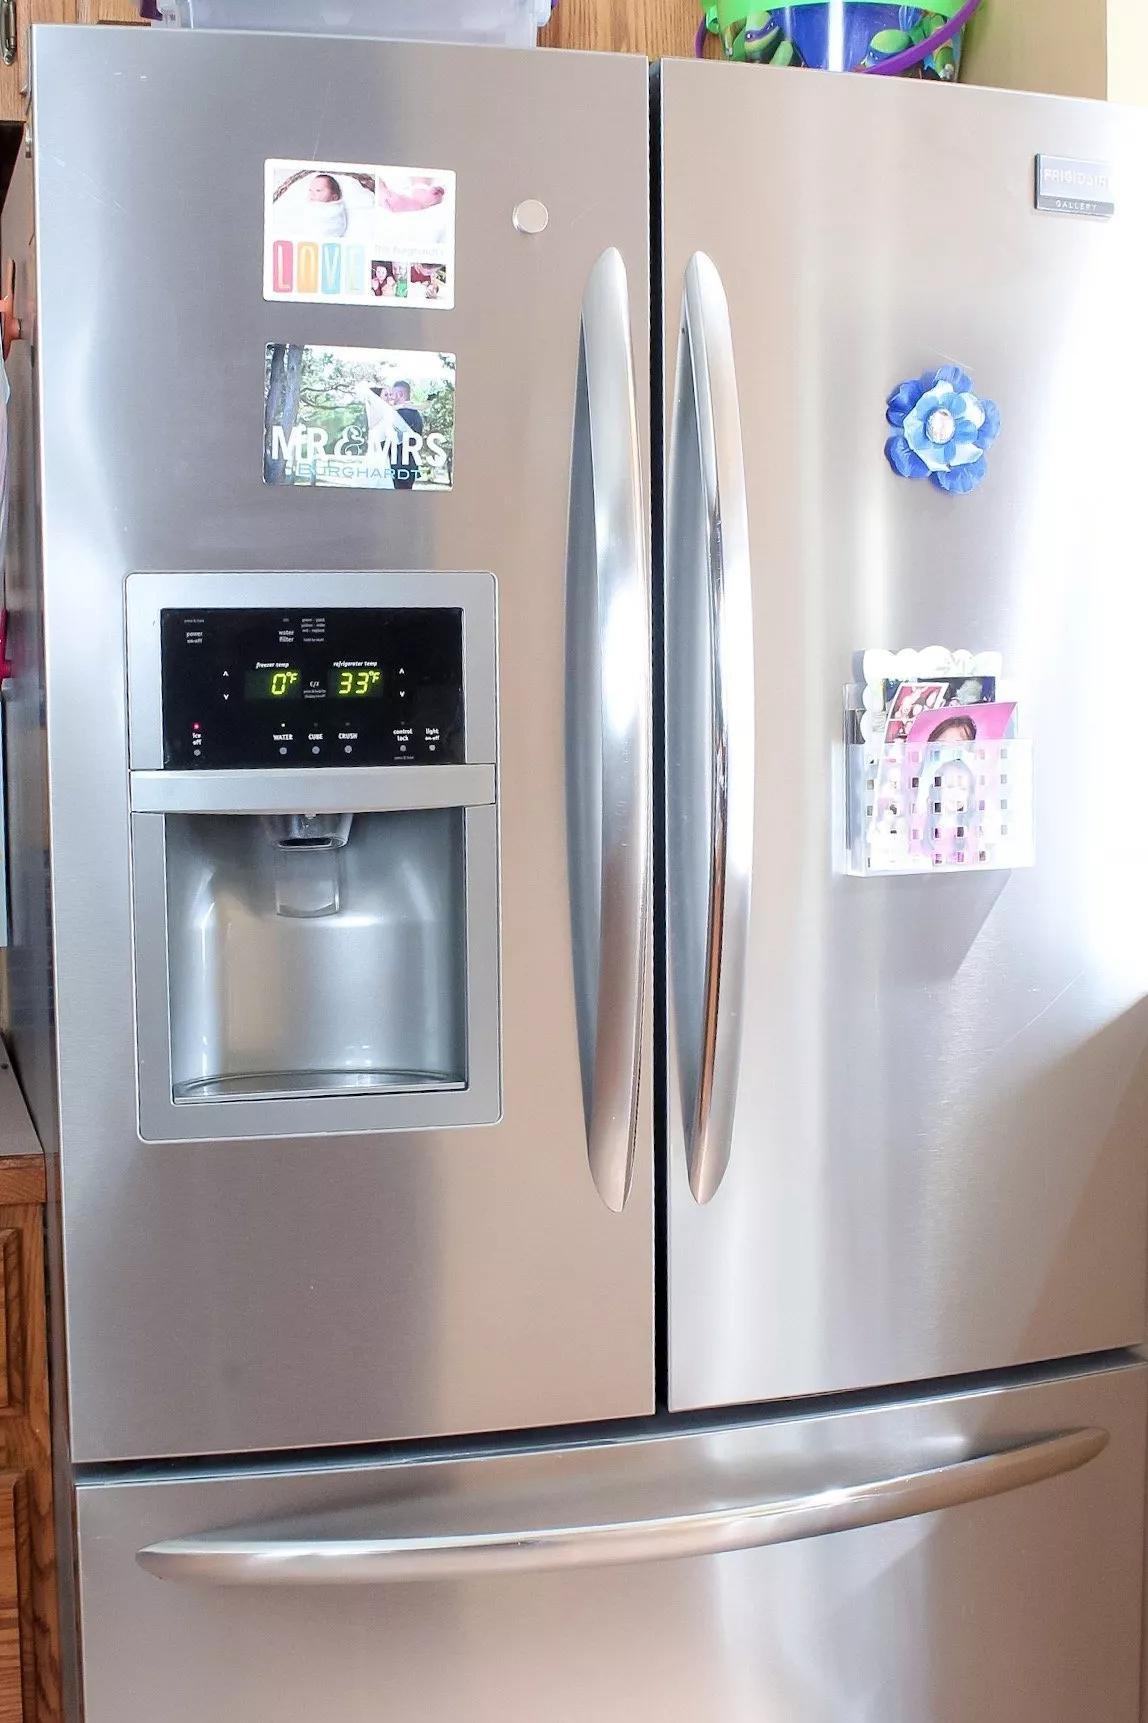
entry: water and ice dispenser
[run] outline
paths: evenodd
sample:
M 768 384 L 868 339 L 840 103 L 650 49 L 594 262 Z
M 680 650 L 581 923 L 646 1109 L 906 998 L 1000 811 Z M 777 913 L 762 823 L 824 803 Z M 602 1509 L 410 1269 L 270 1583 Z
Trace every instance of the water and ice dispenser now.
M 131 812 L 140 1129 L 146 1140 L 313 1134 L 482 1124 L 499 1116 L 498 929 L 494 582 L 488 574 L 139 574 L 127 584 Z

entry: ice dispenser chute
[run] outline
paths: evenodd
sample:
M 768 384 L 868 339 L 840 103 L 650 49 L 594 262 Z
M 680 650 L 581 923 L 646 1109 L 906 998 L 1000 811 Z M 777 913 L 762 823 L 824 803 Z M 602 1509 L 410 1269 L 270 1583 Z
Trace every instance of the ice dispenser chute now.
M 132 838 L 141 1135 L 161 1139 L 322 1134 L 493 1122 L 499 1115 L 497 835 L 493 583 L 489 576 L 135 576 L 128 583 Z
M 263 832 L 275 855 L 275 888 L 276 910 L 279 915 L 307 917 L 337 913 L 341 904 L 342 856 L 350 834 L 352 814 L 323 815 L 290 813 L 262 816 Z

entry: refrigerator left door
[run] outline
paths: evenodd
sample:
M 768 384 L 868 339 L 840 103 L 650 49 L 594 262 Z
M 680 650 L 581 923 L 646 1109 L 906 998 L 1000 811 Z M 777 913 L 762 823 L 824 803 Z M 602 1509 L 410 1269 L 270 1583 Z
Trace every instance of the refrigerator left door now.
M 645 61 L 258 35 L 57 29 L 35 43 L 37 354 L 43 439 L 40 457 L 60 1152 L 72 1456 L 79 1461 L 363 1442 L 642 1414 L 653 1405 L 652 1199 L 648 955 L 648 686 L 648 581 L 641 492 L 648 400 L 648 93 Z M 229 1122 L 208 1140 L 144 1142 L 138 1131 L 124 630 L 125 583 L 134 570 L 303 575 L 482 576 L 496 595 L 498 1018 L 467 1029 L 500 1040 L 492 1125 L 379 1130 L 351 1096 L 306 1131 L 271 1131 L 241 1101 L 213 1109 Z M 417 923 L 421 879 L 393 868 L 366 883 Z M 353 1013 L 328 975 L 326 1028 L 355 1060 Z M 269 970 L 266 1011 L 304 1010 Z M 387 450 L 396 417 L 423 443 Z M 14 770 L 35 773 L 31 745 Z

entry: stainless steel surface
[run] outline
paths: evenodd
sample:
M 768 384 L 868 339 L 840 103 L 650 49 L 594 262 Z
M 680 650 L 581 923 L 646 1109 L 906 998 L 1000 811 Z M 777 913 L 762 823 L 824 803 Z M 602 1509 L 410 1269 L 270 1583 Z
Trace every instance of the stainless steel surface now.
M 496 809 L 480 807 L 355 815 L 345 852 L 281 856 L 258 819 L 199 815 L 134 815 L 131 820 L 140 1132 L 146 1141 L 209 1143 L 260 1137 L 321 1139 L 323 1159 L 336 1160 L 339 1134 L 458 1128 L 495 1121 L 500 1113 Z M 285 918 L 281 892 L 307 890 L 299 870 L 321 870 L 320 892 L 333 861 L 340 884 L 325 912 L 299 905 Z M 322 1092 L 315 1085 L 316 1067 L 331 1074 Z M 412 1067 L 422 1071 L 421 1085 L 405 1080 Z M 296 877 L 283 882 L 283 862 Z
M 707 1204 L 720 1188 L 730 1156 L 742 1053 L 753 857 L 756 715 L 754 687 L 752 573 L 737 379 L 726 296 L 715 265 L 699 252 L 686 265 L 670 464 L 666 570 L 667 606 L 668 827 L 670 855 L 670 991 L 674 1003 L 689 1186 L 696 1201 Z
M 294 1135 L 388 1128 L 390 1098 L 405 1095 L 397 1122 L 423 1125 L 486 1122 L 498 1118 L 497 979 L 478 924 L 496 919 L 494 881 L 479 885 L 467 863 L 482 843 L 457 809 L 357 815 L 344 848 L 282 852 L 258 819 L 180 816 L 145 821 L 160 827 L 166 867 L 166 932 L 170 1050 L 166 1094 L 151 1079 L 165 1067 L 141 1060 L 141 1134 L 180 1135 L 179 1101 L 237 1099 L 246 1091 L 251 1103 L 220 1110 L 193 1128 L 197 1136 Z M 138 851 L 150 856 L 157 841 L 138 816 L 133 825 Z M 267 1105 L 275 1092 L 309 1104 Z M 486 848 L 494 851 L 493 821 L 487 812 Z M 409 1096 L 427 1091 L 423 1109 Z M 347 1096 L 340 1117 L 336 1097 Z
M 1139 1368 L 1102 1371 L 1011 1391 L 930 1397 L 836 1415 L 787 1418 L 670 1438 L 407 1464 L 217 1470 L 203 1479 L 166 1471 L 148 1483 L 81 1483 L 78 1500 L 88 1723 L 249 1723 L 253 1713 L 291 1723 L 338 1716 L 339 1723 L 499 1723 L 506 1719 L 698 1722 L 873 1723 L 1138 1723 L 1145 1376 Z M 161 1583 L 137 1565 L 137 1551 L 209 1533 L 235 1541 L 274 1524 L 277 1538 L 356 1540 L 436 1526 L 480 1536 L 500 1525 L 567 1523 L 571 1512 L 618 1518 L 680 1504 L 685 1487 L 717 1506 L 860 1484 L 922 1466 L 944 1468 L 1090 1426 L 1110 1431 L 1109 1446 L 1081 1469 L 949 1511 L 758 1549 L 688 1559 L 389 1585 L 190 1586 Z
M 285 770 L 272 773 L 253 771 L 160 771 L 132 772 L 130 791 L 133 812 L 255 815 L 302 809 L 317 813 L 456 808 L 492 804 L 495 800 L 495 767 L 491 766 L 447 766 Z
M 1096 1458 L 1109 1443 L 1108 1431 L 1088 1428 L 1054 1434 L 976 1457 L 842 1486 L 837 1476 L 801 1495 L 769 1496 L 740 1482 L 742 1499 L 731 1501 L 728 1477 L 685 1479 L 684 1499 L 675 1501 L 663 1484 L 656 1509 L 637 1506 L 627 1518 L 586 1520 L 596 1510 L 592 1488 L 579 1488 L 573 1500 L 541 1503 L 529 1518 L 519 1509 L 507 1526 L 487 1521 L 483 1530 L 459 1529 L 455 1504 L 448 1502 L 441 1526 L 430 1515 L 407 1532 L 302 1537 L 296 1528 L 281 1535 L 276 1527 L 168 1540 L 140 1550 L 136 1560 L 153 1577 L 189 1584 L 246 1585 L 396 1583 L 682 1559 L 764 1547 L 889 1523 L 983 1500 L 1070 1472 Z
M 648 68 L 643 60 L 189 32 L 59 29 L 35 37 L 38 301 L 20 307 L 33 319 L 44 439 L 41 457 L 51 831 L 71 1437 L 76 1460 L 364 1441 L 640 1414 L 653 1406 L 651 1093 L 643 1081 L 633 1189 L 623 1216 L 605 1208 L 588 1170 L 573 968 L 564 798 L 566 633 L 563 570 L 583 291 L 598 258 L 617 246 L 629 274 L 638 400 L 648 389 Z M 284 571 L 337 578 L 352 570 L 491 570 L 498 586 L 499 832 L 503 1116 L 495 1126 L 339 1134 L 347 1106 L 384 1104 L 377 1096 L 297 1104 L 334 1111 L 305 1138 L 235 1142 L 200 1120 L 238 1110 L 231 1101 L 179 1106 L 183 1143 L 139 1141 L 132 1064 L 127 721 L 123 685 L 124 583 L 131 570 Z M 458 172 L 456 310 L 266 305 L 260 294 L 263 163 L 270 156 L 442 166 Z M 455 352 L 458 370 L 454 487 L 448 496 L 265 486 L 259 481 L 267 339 Z M 150 937 L 139 948 L 144 1074 L 158 1090 L 165 1084 L 165 954 Z M 547 231 L 526 243 L 508 216 L 525 195 L 547 203 Z M 81 254 L 90 280 L 80 309 L 67 280 Z
M 466 711 L 465 742 L 467 762 L 493 764 L 497 754 L 496 664 L 497 660 L 496 617 L 497 577 L 489 572 L 338 570 L 195 569 L 178 572 L 134 572 L 127 577 L 125 592 L 129 749 L 132 771 L 161 769 L 164 765 L 161 689 L 160 622 L 164 608 L 263 608 L 281 603 L 289 608 L 314 605 L 335 608 L 378 607 L 459 609 L 462 613 L 464 674 Z M 373 768 L 356 768 L 356 776 L 370 773 Z M 275 781 L 289 777 L 286 771 L 274 773 Z
M 597 684 L 600 709 L 596 722 L 581 725 L 571 745 L 598 735 L 598 808 L 590 831 L 573 833 L 592 855 L 595 839 L 600 857 L 591 882 L 592 905 L 583 934 L 595 972 L 590 1003 L 592 1028 L 583 1043 L 589 1165 L 599 1194 L 610 1209 L 621 1213 L 630 1189 L 639 1124 L 639 1091 L 648 953 L 651 805 L 650 593 L 629 287 L 622 255 L 613 248 L 600 257 L 588 281 L 582 309 L 582 369 L 586 412 L 576 423 L 587 439 L 594 553 L 597 638 L 591 661 L 575 664 L 573 675 Z
M 1148 813 L 1110 736 L 1136 733 L 1140 695 L 1126 680 L 1095 701 L 1067 695 L 1148 628 L 1148 589 L 1134 571 L 1141 489 L 1136 407 L 1121 378 L 1143 319 L 1139 284 L 1148 274 L 1148 115 L 1117 108 L 962 87 L 944 90 L 946 126 L 970 143 L 947 176 L 940 218 L 934 165 L 919 143 L 936 125 L 937 91 L 917 81 L 788 74 L 761 67 L 674 63 L 662 66 L 664 347 L 673 365 L 686 269 L 699 250 L 713 261 L 728 295 L 747 474 L 758 712 L 753 877 L 742 1061 L 728 1173 L 714 1201 L 699 1208 L 686 1175 L 688 1073 L 679 1038 L 668 1075 L 670 1400 L 677 1407 L 752 1401 L 939 1376 L 1136 1342 L 1145 1332 L 1148 953 L 1142 910 Z M 944 878 L 853 879 L 844 874 L 842 692 L 864 647 L 1000 650 L 1036 762 L 1035 868 Z M 894 477 L 883 456 L 885 399 L 900 380 L 955 359 L 1000 406 L 1004 424 L 981 489 L 960 499 Z M 1112 161 L 1121 193 L 1111 222 L 1052 219 L 1032 207 L 1037 153 Z M 714 178 L 713 161 L 769 163 L 755 181 L 752 216 L 736 179 Z M 973 274 L 939 260 L 954 237 Z M 667 423 L 682 414 L 667 376 Z

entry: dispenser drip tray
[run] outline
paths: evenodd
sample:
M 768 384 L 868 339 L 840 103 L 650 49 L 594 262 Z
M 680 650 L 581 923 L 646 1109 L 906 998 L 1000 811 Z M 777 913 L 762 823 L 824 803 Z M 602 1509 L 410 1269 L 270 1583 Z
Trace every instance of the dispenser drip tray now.
M 185 1082 L 173 1087 L 175 1101 L 192 1102 L 288 1098 L 319 1098 L 333 1095 L 435 1092 L 466 1089 L 466 1082 L 449 1073 L 406 1070 L 327 1070 L 309 1070 L 237 1073 Z

